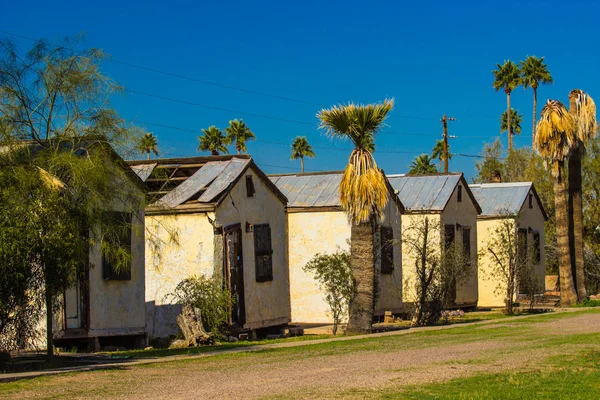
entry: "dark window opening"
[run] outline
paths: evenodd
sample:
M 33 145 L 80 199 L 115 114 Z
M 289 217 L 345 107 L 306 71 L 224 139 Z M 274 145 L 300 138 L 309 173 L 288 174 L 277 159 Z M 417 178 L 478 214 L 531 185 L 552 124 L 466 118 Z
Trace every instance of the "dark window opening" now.
M 272 281 L 273 279 L 272 257 L 273 253 L 271 239 L 271 229 L 269 224 L 254 225 L 253 231 L 254 233 L 255 259 L 256 282 L 261 282 Z
M 255 193 L 255 189 L 253 184 L 253 180 L 251 175 L 247 175 L 249 176 L 246 176 L 246 183 L 247 197 L 253 197 L 254 193 Z
M 523 282 L 526 277 L 525 272 L 526 272 L 527 254 L 527 248 L 528 244 L 527 231 L 526 229 L 518 229 L 517 236 L 517 275 L 517 285 L 519 293 L 522 293 L 523 288 L 521 282 Z
M 444 225 L 444 249 L 447 250 L 451 248 L 453 246 L 455 238 L 455 226 L 452 224 L 448 225 Z
M 457 200 L 458 202 L 462 202 L 462 185 L 460 185 L 458 186 L 457 195 Z
M 381 274 L 392 274 L 394 270 L 394 261 L 393 254 L 394 244 L 393 227 L 380 227 L 381 247 Z
M 529 204 L 529 208 L 532 209 L 533 207 L 533 194 L 530 193 L 528 197 Z
M 535 263 L 539 263 L 541 260 L 541 245 L 540 234 L 536 231 L 533 235 L 534 247 L 533 245 L 534 259 Z
M 110 251 L 102 256 L 103 276 L 105 280 L 131 280 L 131 253 L 132 231 L 132 214 L 125 212 L 109 212 L 107 217 L 110 227 L 110 231 L 103 240 L 107 242 Z M 119 264 L 116 260 L 120 260 Z

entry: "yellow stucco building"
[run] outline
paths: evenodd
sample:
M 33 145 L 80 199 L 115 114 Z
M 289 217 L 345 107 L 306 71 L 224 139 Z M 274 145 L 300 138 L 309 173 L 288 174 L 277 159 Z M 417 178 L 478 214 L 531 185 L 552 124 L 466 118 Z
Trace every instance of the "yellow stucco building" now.
M 292 322 L 332 323 L 333 319 L 325 299 L 325 294 L 312 274 L 304 271 L 303 267 L 317 254 L 329 254 L 341 250 L 350 251 L 351 226 L 339 202 L 339 186 L 342 176 L 342 171 L 331 172 L 276 175 L 270 175 L 271 179 L 289 200 L 287 209 L 288 215 L 290 285 Z M 380 230 L 380 237 L 387 237 L 387 244 L 377 254 L 375 267 L 378 274 L 379 290 L 375 307 L 375 315 L 382 315 L 387 311 L 398 312 L 402 311 L 402 286 L 401 245 L 398 240 L 401 234 L 401 214 L 403 207 L 391 189 Z
M 179 282 L 193 275 L 217 276 L 222 279 L 225 286 L 232 291 L 235 301 L 230 317 L 231 324 L 239 329 L 250 330 L 285 324 L 290 321 L 289 278 L 288 268 L 286 198 L 255 164 L 249 156 L 237 155 L 139 161 L 132 166 L 150 187 L 150 195 L 158 199 L 146 209 L 146 223 L 149 236 L 146 241 L 146 319 L 149 334 L 153 337 L 166 337 L 180 331 L 175 320 L 181 309 L 171 295 Z
M 539 293 L 543 293 L 545 288 L 545 247 L 544 243 L 546 212 L 532 182 L 520 182 L 516 183 L 493 183 L 474 185 L 470 185 L 471 190 L 482 208 L 482 212 L 478 217 L 478 242 L 481 249 L 479 261 L 479 305 L 483 307 L 503 307 L 505 302 L 503 294 L 505 290 L 505 285 L 492 277 L 492 263 L 491 254 L 485 251 L 501 223 L 507 219 L 514 224 L 516 243 L 523 248 L 522 252 L 529 260 Z
M 462 247 L 463 251 L 471 256 L 466 278 L 456 289 L 455 306 L 460 307 L 472 307 L 477 305 L 478 298 L 477 241 L 477 215 L 481 212 L 481 208 L 475 199 L 462 173 L 452 173 L 448 174 L 410 175 L 388 175 L 388 179 L 405 208 L 405 212 L 402 216 L 402 225 L 405 232 L 423 221 L 426 216 L 431 226 L 439 227 L 439 255 L 446 246 L 455 243 Z M 403 297 L 404 302 L 410 303 L 414 301 L 416 280 L 415 261 L 416 254 L 404 246 L 402 255 Z

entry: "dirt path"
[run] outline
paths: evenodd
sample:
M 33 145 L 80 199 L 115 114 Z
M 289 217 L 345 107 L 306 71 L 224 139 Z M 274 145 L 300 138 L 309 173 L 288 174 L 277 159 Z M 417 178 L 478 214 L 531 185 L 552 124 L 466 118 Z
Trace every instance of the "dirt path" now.
M 210 359 L 182 361 L 143 367 L 133 367 L 124 371 L 104 371 L 52 377 L 40 383 L 39 389 L 34 385 L 11 395 L 14 399 L 52 397 L 60 395 L 71 398 L 185 399 L 190 398 L 217 399 L 244 399 L 269 397 L 292 398 L 305 398 L 328 397 L 344 391 L 357 390 L 361 391 L 420 383 L 442 381 L 479 372 L 496 372 L 535 365 L 550 356 L 575 351 L 573 345 L 543 347 L 541 341 L 566 335 L 600 333 L 600 312 L 547 321 L 510 323 L 505 322 L 466 329 L 442 331 L 430 334 L 386 337 L 368 341 L 344 341 L 332 346 L 294 348 L 285 350 L 222 356 Z

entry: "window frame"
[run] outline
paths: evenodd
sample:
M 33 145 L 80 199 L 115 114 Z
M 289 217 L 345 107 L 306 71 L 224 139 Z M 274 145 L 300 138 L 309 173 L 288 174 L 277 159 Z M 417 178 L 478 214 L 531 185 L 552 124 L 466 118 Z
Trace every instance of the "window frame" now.
M 246 175 L 245 179 L 246 183 L 246 193 L 248 198 L 253 197 L 256 192 L 253 181 L 253 179 L 252 175 Z
M 393 274 L 395 268 L 394 263 L 394 246 L 393 239 L 394 241 L 393 227 L 381 226 L 380 229 L 380 246 L 381 268 L 381 274 Z
M 256 282 L 266 282 L 273 281 L 273 250 L 271 230 L 270 224 L 267 223 L 263 224 L 257 224 L 253 225 L 254 250 L 255 270 L 255 276 Z M 260 241 L 258 237 L 263 233 L 260 232 L 266 232 L 266 238 L 264 239 L 268 242 L 262 244 L 268 244 L 268 248 L 257 248 Z M 266 266 L 262 264 L 266 262 Z M 266 271 L 262 270 L 266 268 Z
M 123 229 L 127 229 L 127 232 L 120 232 L 124 235 L 117 240 L 122 241 L 126 244 L 120 243 L 118 245 L 129 249 L 130 254 L 132 250 L 133 232 L 132 220 L 133 222 L 133 215 L 131 212 L 109 211 L 107 213 L 110 217 L 111 223 L 121 224 Z M 118 272 L 113 268 L 113 263 L 107 258 L 105 254 L 102 254 L 102 265 L 103 279 L 106 281 L 128 281 L 132 280 L 132 260 L 129 260 L 128 268 L 126 268 Z M 107 238 L 103 238 L 103 240 L 107 240 Z

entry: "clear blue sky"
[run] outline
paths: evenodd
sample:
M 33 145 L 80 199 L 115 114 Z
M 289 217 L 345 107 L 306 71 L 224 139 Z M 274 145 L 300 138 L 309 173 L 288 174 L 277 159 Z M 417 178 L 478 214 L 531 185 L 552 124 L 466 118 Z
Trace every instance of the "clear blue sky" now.
M 548 97 L 566 102 L 569 90 L 579 88 L 600 97 L 600 54 L 597 50 L 600 33 L 598 18 L 600 6 L 592 1 L 463 2 L 457 6 L 445 1 L 401 2 L 304 1 L 301 5 L 285 2 L 207 2 L 153 1 L 53 2 L 33 0 L 25 3 L 4 1 L 0 2 L 0 29 L 29 37 L 55 39 L 85 31 L 86 46 L 101 48 L 118 60 L 220 84 L 306 101 L 310 104 L 282 100 L 179 79 L 110 62 L 103 64 L 103 71 L 128 89 L 220 108 L 302 122 L 298 123 L 203 108 L 130 93 L 114 99 L 114 106 L 124 118 L 198 131 L 188 132 L 147 125 L 147 129 L 158 136 L 162 156 L 195 156 L 199 131 L 213 124 L 224 129 L 230 119 L 243 117 L 259 138 L 248 145 L 249 152 L 267 173 L 299 171 L 299 161 L 289 161 L 289 143 L 298 135 L 308 136 L 318 158 L 306 161 L 307 170 L 343 169 L 348 159 L 350 143 L 330 140 L 317 130 L 315 115 L 321 107 L 315 104 L 331 105 L 342 102 L 373 102 L 394 96 L 397 105 L 385 128 L 377 138 L 375 157 L 387 173 L 404 173 L 415 156 L 429 151 L 442 133 L 440 118 L 444 113 L 458 120 L 450 124 L 452 153 L 479 154 L 483 144 L 499 136 L 499 118 L 506 106 L 506 95 L 491 88 L 494 67 L 508 58 L 517 62 L 529 55 L 545 56 L 555 83 L 540 88 L 538 112 Z M 513 106 L 524 115 L 522 135 L 514 140 L 517 147 L 531 144 L 532 92 L 517 88 L 512 96 Z M 475 159 L 454 156 L 449 168 L 473 176 Z M 17 40 L 25 49 L 31 42 Z

